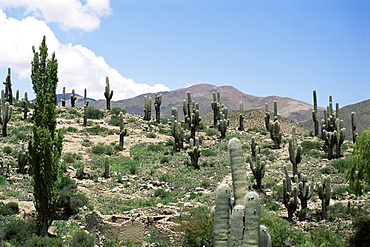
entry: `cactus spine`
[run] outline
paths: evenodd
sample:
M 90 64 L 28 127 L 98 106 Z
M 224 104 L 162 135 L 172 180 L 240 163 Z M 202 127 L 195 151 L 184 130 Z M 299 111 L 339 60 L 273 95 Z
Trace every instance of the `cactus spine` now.
M 314 124 L 314 135 L 317 136 L 319 131 L 319 126 L 317 125 L 319 125 L 317 109 L 317 97 L 316 90 L 313 90 L 313 98 L 314 108 L 312 112 L 312 117 Z
M 8 73 L 6 77 L 6 81 L 2 83 L 5 85 L 5 92 L 4 97 L 6 98 L 10 105 L 12 105 L 13 96 L 12 93 L 11 75 L 11 70 L 9 66 L 8 71 Z
M 7 125 L 11 118 L 13 108 L 12 105 L 9 104 L 9 102 L 6 102 L 2 100 L 3 101 L 1 106 L 0 109 L 0 122 L 2 125 L 2 133 L 3 137 L 6 137 L 7 135 Z
M 226 118 L 225 117 L 224 113 L 221 112 L 220 115 L 220 119 L 217 125 L 218 125 L 218 130 L 219 130 L 221 134 L 221 138 L 225 138 L 226 137 L 226 133 L 228 122 Z
M 63 107 L 65 107 L 66 100 L 65 87 L 63 87 L 62 96 L 61 102 Z
M 277 149 L 281 147 L 280 146 L 282 139 L 282 134 L 280 130 L 280 125 L 279 120 L 278 122 L 276 115 L 273 122 L 271 121 L 269 126 L 270 130 L 270 136 L 274 143 L 273 147 Z
M 27 164 L 28 151 L 24 149 L 24 143 L 21 143 L 21 148 L 22 149 L 18 150 L 17 163 L 18 161 L 19 173 L 21 174 L 25 174 L 26 172 L 25 168 Z
M 244 119 L 243 112 L 243 103 L 244 102 L 240 101 L 239 112 L 239 126 L 238 130 L 242 131 L 244 130 L 243 123 Z
M 214 224 L 213 233 L 213 247 L 223 247 L 228 246 L 229 234 L 230 202 L 230 189 L 229 185 L 225 184 L 221 184 L 217 189 L 215 204 Z
M 248 186 L 247 183 L 247 174 L 244 162 L 241 144 L 237 138 L 231 138 L 228 144 L 229 148 L 229 154 L 231 171 L 233 183 L 234 191 L 234 201 L 235 199 L 234 205 L 244 205 L 244 197 L 247 191 Z
M 250 169 L 251 169 L 256 180 L 257 186 L 256 184 L 256 189 L 258 190 L 262 189 L 262 180 L 265 174 L 266 168 L 266 158 L 265 156 L 260 154 L 260 150 L 259 146 L 256 146 L 255 149 L 255 155 L 248 155 L 247 160 L 250 165 Z
M 218 90 L 216 94 L 216 92 L 213 92 L 213 101 L 211 102 L 211 106 L 213 110 L 214 114 L 214 126 L 216 126 L 220 117 L 220 112 L 221 104 L 220 93 Z
M 293 166 L 293 176 L 298 175 L 298 169 L 297 167 L 300 162 L 301 162 L 302 158 L 301 153 L 302 155 L 302 147 L 297 143 L 296 130 L 294 126 L 292 128 L 292 135 L 290 139 L 289 137 L 289 146 L 288 151 L 289 149 L 289 154 L 290 160 Z
M 122 111 L 120 114 L 120 130 L 119 135 L 120 133 L 119 145 L 121 149 L 123 149 L 124 143 L 124 138 L 127 134 L 127 130 L 124 126 L 123 115 Z
M 110 156 L 106 155 L 104 161 L 104 176 L 105 178 L 109 178 L 110 174 L 110 173 L 109 169 L 110 171 L 109 157 Z
M 338 118 L 337 118 L 335 122 L 336 128 L 336 130 L 334 130 L 334 134 L 336 149 L 336 158 L 342 157 L 341 156 L 341 146 L 343 143 L 344 142 L 346 129 L 341 127 L 343 121 Z
M 293 216 L 295 211 L 296 211 L 298 203 L 298 189 L 295 185 L 292 189 L 291 179 L 288 173 L 287 166 L 286 168 L 285 164 L 283 168 L 285 173 L 285 178 L 283 178 L 283 202 L 288 212 L 288 221 L 293 221 Z M 294 177 L 297 178 L 297 176 Z
M 201 119 L 199 115 L 199 107 L 197 102 L 195 105 L 195 109 L 193 113 L 190 115 L 192 116 L 191 119 L 188 119 L 190 127 L 191 134 L 191 138 L 195 139 L 195 134 L 197 129 L 198 129 Z
M 160 93 L 159 95 L 155 95 L 155 103 L 154 103 L 156 114 L 156 122 L 159 123 L 160 123 L 160 108 L 162 101 L 162 96 Z
M 150 121 L 151 119 L 151 110 L 152 98 L 150 97 L 144 96 L 144 110 L 143 108 L 144 113 L 144 117 L 143 119 L 147 121 Z
M 199 142 L 199 138 L 197 137 L 194 139 L 191 138 L 189 142 L 190 144 L 190 151 L 188 153 L 191 159 L 191 167 L 192 165 L 195 169 L 199 169 L 200 168 L 198 164 L 198 162 L 200 155 Z
M 183 147 L 183 130 L 179 121 L 177 120 L 175 120 L 175 116 L 173 114 L 171 117 L 171 134 L 174 138 L 175 139 L 174 144 L 174 150 L 175 152 L 179 152 Z M 177 109 L 175 112 L 177 113 Z
M 327 206 L 328 206 L 330 202 L 331 192 L 330 181 L 330 177 L 328 174 L 327 176 L 323 175 L 321 180 L 321 184 L 319 184 L 318 189 L 319 197 L 322 202 L 322 219 L 326 219 L 327 215 Z
M 106 76 L 106 83 L 104 95 L 106 99 L 106 109 L 109 110 L 111 109 L 110 104 L 110 102 L 113 96 L 113 90 L 110 90 L 109 78 L 110 77 Z
M 70 96 L 71 103 L 71 107 L 75 107 L 75 103 L 77 99 L 77 96 L 75 96 L 75 92 L 73 88 L 72 91 L 72 92 Z
M 356 132 L 356 127 L 357 129 L 355 118 L 355 112 L 352 112 L 351 115 L 351 119 L 352 135 L 352 139 L 354 144 L 356 142 L 356 138 L 358 134 Z
M 28 93 L 26 92 L 25 91 L 24 98 L 22 98 L 23 115 L 24 120 L 28 119 L 27 118 L 28 110 Z

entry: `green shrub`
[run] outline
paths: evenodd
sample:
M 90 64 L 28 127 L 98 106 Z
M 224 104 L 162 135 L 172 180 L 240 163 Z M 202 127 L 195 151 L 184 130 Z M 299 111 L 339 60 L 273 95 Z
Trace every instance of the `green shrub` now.
M 111 110 L 111 114 L 119 116 L 121 112 L 124 114 L 128 113 L 127 112 L 125 109 L 118 107 L 113 107 Z
M 62 157 L 63 161 L 69 164 L 75 163 L 77 159 L 78 160 L 82 160 L 82 156 L 78 154 L 69 152 L 67 152 L 62 155 Z
M 9 155 L 13 152 L 13 148 L 9 146 L 5 146 L 4 148 L 3 146 L 3 152 L 8 155 Z
M 214 128 L 208 128 L 206 131 L 206 135 L 209 136 L 214 136 L 218 134 L 218 131 Z
M 6 183 L 6 178 L 4 176 L 0 175 L 0 186 L 7 184 Z
M 29 218 L 30 219 L 23 220 L 19 218 L 11 218 L 6 221 L 3 224 L 4 236 L 4 240 L 8 241 L 12 246 L 25 246 L 27 242 L 32 236 L 37 234 L 36 229 L 37 229 L 36 224 L 36 223 L 33 219 Z
M 86 114 L 88 119 L 100 119 L 104 118 L 105 114 L 105 112 L 104 111 L 94 107 L 87 107 Z
M 350 239 L 351 246 L 362 247 L 364 247 L 369 246 L 370 240 L 370 233 L 369 235 L 370 229 L 370 216 L 367 214 L 361 213 L 354 216 L 352 224 L 353 224 L 354 232 Z
M 63 241 L 62 239 L 58 238 L 45 237 L 37 236 L 33 236 L 27 243 L 27 247 L 44 247 L 42 246 L 49 247 L 62 247 L 64 246 Z
M 95 134 L 97 135 L 103 133 L 107 133 L 109 132 L 107 128 L 103 127 L 102 127 L 99 125 L 95 125 L 95 126 L 87 128 L 84 130 L 90 134 Z
M 320 169 L 320 172 L 323 174 L 331 174 L 332 172 L 330 167 L 324 167 Z
M 214 151 L 210 149 L 204 149 L 200 150 L 201 152 L 201 156 L 206 157 L 217 156 L 217 153 Z
M 311 229 L 310 232 L 311 239 L 315 247 L 316 246 L 335 247 L 342 247 L 346 246 L 336 235 L 336 234 L 327 229 L 326 229 L 318 227 Z
M 348 169 L 350 165 L 349 160 L 345 158 L 340 158 L 342 159 L 335 159 L 331 161 L 330 165 L 339 171 L 337 172 L 339 173 L 343 173 Z
M 113 114 L 110 118 L 110 120 L 108 122 L 109 125 L 116 126 L 120 126 L 121 120 L 120 121 L 120 116 L 114 115 Z
M 70 241 L 69 246 L 72 247 L 94 247 L 95 243 L 94 236 L 85 232 L 86 231 L 81 230 L 77 230 L 72 234 L 72 238 Z
M 321 143 L 320 142 L 308 141 L 304 141 L 300 143 L 300 144 L 302 148 L 304 153 L 306 154 L 310 154 L 311 150 L 320 150 L 321 146 Z
M 77 128 L 75 128 L 70 126 L 66 128 L 65 129 L 65 133 L 69 133 L 70 132 L 74 133 L 77 132 Z
M 152 132 L 149 133 L 145 136 L 148 138 L 156 138 L 156 134 Z
M 160 158 L 160 163 L 162 164 L 170 162 L 169 161 L 169 157 L 168 156 L 164 156 Z
M 170 192 L 168 192 L 163 189 L 158 189 L 154 191 L 154 196 L 157 197 L 161 198 L 162 199 L 169 199 L 170 197 Z
M 6 204 L 5 204 L 2 202 L 0 202 L 0 215 L 6 216 L 7 215 L 11 215 L 15 214 L 19 212 L 19 208 L 18 203 L 14 202 L 10 202 Z
M 114 152 L 114 150 L 112 146 L 106 145 L 100 143 L 91 147 L 91 151 L 93 154 L 100 155 L 104 154 L 108 155 L 112 155 Z

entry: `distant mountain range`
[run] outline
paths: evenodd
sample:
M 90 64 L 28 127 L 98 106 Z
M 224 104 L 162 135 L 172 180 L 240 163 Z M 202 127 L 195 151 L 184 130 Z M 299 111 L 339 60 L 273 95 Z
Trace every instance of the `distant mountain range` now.
M 243 101 L 244 110 L 260 109 L 264 109 L 267 102 L 269 110 L 273 111 L 273 103 L 275 99 L 278 104 L 278 114 L 295 122 L 300 124 L 309 129 L 313 129 L 312 116 L 313 105 L 290 98 L 277 96 L 259 97 L 246 94 L 231 86 L 222 86 L 218 87 L 213 85 L 205 84 L 196 85 L 171 91 L 157 93 L 162 94 L 161 117 L 170 118 L 172 107 L 178 107 L 179 117 L 183 117 L 183 100 L 186 98 L 187 92 L 190 92 L 193 100 L 199 104 L 199 109 L 201 114 L 212 112 L 211 103 L 213 99 L 213 92 L 219 91 L 221 96 L 221 103 L 228 107 L 230 111 L 235 111 L 239 110 L 239 102 Z M 356 112 L 357 128 L 357 132 L 361 132 L 370 127 L 370 99 L 359 103 L 340 108 L 340 118 L 343 119 L 345 127 L 347 128 L 347 138 L 351 135 L 350 129 L 351 127 L 350 120 L 352 111 Z M 144 96 L 152 97 L 154 104 L 155 93 L 148 93 L 128 99 L 116 101 L 111 101 L 111 107 L 120 107 L 124 109 L 130 114 L 143 115 L 144 100 Z M 96 100 L 89 98 L 89 106 L 93 106 L 104 110 L 106 106 L 106 100 Z M 76 106 L 83 106 L 83 97 L 76 94 L 77 97 Z M 152 106 L 152 117 L 155 117 L 155 113 L 154 106 Z M 319 115 L 323 115 L 323 108 L 319 108 Z M 70 98 L 70 94 L 66 94 L 66 99 Z M 61 98 L 61 95 L 58 95 L 58 102 Z M 70 105 L 70 99 L 65 104 Z

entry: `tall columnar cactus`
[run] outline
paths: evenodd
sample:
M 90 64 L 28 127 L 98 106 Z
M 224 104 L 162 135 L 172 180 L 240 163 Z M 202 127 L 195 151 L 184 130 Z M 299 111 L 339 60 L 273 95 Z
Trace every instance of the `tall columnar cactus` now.
M 156 122 L 159 123 L 160 123 L 160 108 L 162 101 L 162 96 L 161 94 L 157 95 L 156 93 L 155 97 L 155 101 L 154 103 L 156 115 Z
M 195 137 L 196 130 L 198 129 L 199 125 L 201 120 L 199 112 L 199 107 L 197 102 L 195 105 L 195 109 L 193 113 L 191 115 L 191 119 L 188 119 L 191 133 L 191 135 L 190 137 L 194 139 Z
M 229 110 L 227 106 L 226 108 L 226 106 L 222 104 L 221 106 L 220 115 L 220 120 L 221 118 L 221 114 L 223 114 L 224 118 L 224 120 L 225 118 L 227 122 L 227 126 L 229 126 L 230 119 L 229 121 L 228 114 Z
M 188 155 L 190 156 L 191 160 L 191 167 L 192 165 L 195 169 L 199 169 L 200 168 L 198 164 L 198 162 L 200 155 L 199 142 L 199 138 L 197 137 L 194 139 L 191 138 L 189 142 L 190 144 L 190 151 L 188 151 Z
M 297 143 L 296 130 L 294 126 L 292 128 L 292 135 L 290 139 L 289 137 L 289 146 L 288 151 L 289 149 L 289 154 L 290 160 L 293 166 L 293 176 L 298 175 L 298 164 L 301 162 L 302 158 L 302 147 Z
M 277 111 L 277 102 L 275 99 L 273 105 L 274 103 L 274 117 L 278 116 Z
M 342 157 L 341 156 L 341 146 L 343 143 L 344 142 L 346 129 L 341 127 L 342 125 L 342 120 L 341 120 L 338 118 L 337 118 L 335 123 L 336 127 L 336 130 L 334 130 L 335 143 L 336 147 L 336 158 Z
M 213 101 L 211 102 L 211 106 L 213 110 L 214 114 L 214 126 L 216 126 L 220 117 L 220 112 L 221 104 L 220 93 L 218 90 L 216 94 L 216 92 L 213 92 Z
M 18 102 L 19 98 L 19 90 L 17 88 L 16 93 L 16 99 Z
M 87 110 L 88 106 L 86 105 L 84 105 L 83 110 L 84 108 L 83 121 L 83 126 L 86 127 L 87 125 Z
M 240 101 L 239 110 L 239 126 L 238 130 L 243 131 L 244 129 L 243 123 L 244 119 L 243 112 L 243 103 L 244 102 Z
M 175 118 L 173 119 L 178 121 L 178 111 L 176 107 L 172 107 L 171 112 L 171 116 L 172 116 Z
M 175 119 L 173 115 L 171 117 L 171 134 L 174 138 L 175 139 L 174 144 L 174 150 L 175 152 L 179 152 L 183 147 L 183 139 L 184 133 L 183 135 L 183 130 L 180 123 L 176 120 Z
M 75 91 L 76 90 L 72 89 L 72 92 L 70 96 L 71 103 L 71 107 L 75 107 L 75 103 L 77 99 L 77 96 L 75 96 Z
M 265 103 L 265 126 L 268 131 L 270 131 L 270 124 L 271 114 L 268 109 L 268 105 L 269 104 Z
M 357 129 L 355 118 L 355 112 L 351 112 L 351 121 L 352 137 L 353 143 L 357 142 L 356 141 L 356 138 L 358 134 L 356 132 L 356 127 Z
M 273 123 L 271 120 L 270 125 L 270 136 L 274 143 L 274 148 L 280 148 L 280 146 L 282 139 L 282 134 L 280 130 L 280 124 L 276 117 L 275 116 Z
M 12 89 L 11 76 L 11 70 L 9 66 L 8 71 L 8 73 L 6 79 L 6 81 L 2 83 L 5 85 L 5 93 L 4 95 L 7 100 L 11 106 L 12 104 L 13 97 L 12 93 Z
M 298 203 L 298 190 L 297 186 L 293 186 L 293 188 L 292 189 L 291 179 L 288 173 L 287 166 L 286 168 L 285 164 L 283 168 L 285 173 L 285 178 L 283 178 L 283 202 L 288 212 L 288 221 L 293 221 L 293 216 L 295 211 L 296 211 Z M 295 178 L 297 177 L 296 175 Z
M 333 151 L 336 139 L 334 132 L 330 132 L 325 130 L 323 132 L 323 137 L 327 146 L 328 158 L 329 160 L 333 158 Z
M 258 193 L 252 191 L 245 194 L 243 204 L 234 206 L 231 211 L 230 202 L 230 187 L 226 184 L 222 184 L 217 188 L 217 192 L 215 204 L 214 218 L 213 239 L 213 247 L 220 247 L 230 246 L 235 247 L 239 246 L 248 247 L 271 247 L 271 239 L 266 227 L 260 224 L 260 214 L 261 210 L 260 205 L 260 201 Z
M 319 124 L 317 108 L 317 97 L 316 90 L 313 90 L 313 98 L 314 108 L 312 112 L 312 117 L 314 124 L 314 135 L 317 136 L 319 131 Z
M 110 90 L 109 78 L 110 77 L 106 76 L 106 83 L 104 95 L 106 99 L 106 109 L 109 110 L 111 109 L 110 102 L 113 96 L 113 90 Z
M 85 87 L 84 92 L 84 106 L 88 106 L 89 104 L 89 100 L 87 100 L 87 90 Z
M 308 205 L 308 201 L 312 196 L 314 189 L 315 178 L 314 175 L 312 175 L 311 180 L 311 185 L 308 184 L 308 178 L 306 175 L 302 174 L 300 174 L 300 180 L 298 186 L 298 198 L 300 199 L 302 212 L 303 212 L 303 216 L 305 219 L 307 206 Z
M 65 107 L 66 100 L 66 96 L 65 91 L 66 90 L 65 87 L 63 87 L 62 94 L 61 102 L 63 107 Z
M 266 158 L 265 156 L 260 154 L 260 150 L 259 146 L 256 146 L 255 149 L 255 155 L 248 155 L 247 160 L 250 165 L 250 169 L 251 169 L 256 180 L 256 188 L 257 190 L 261 190 L 262 188 L 262 180 L 265 174 L 266 168 Z
M 120 114 L 120 129 L 119 136 L 120 134 L 119 145 L 122 150 L 124 146 L 124 138 L 127 134 L 127 130 L 124 126 L 123 115 L 122 111 Z
M 189 124 L 189 129 L 191 124 L 192 118 L 191 120 L 192 114 L 195 110 L 195 102 L 192 100 L 190 92 L 187 92 L 187 96 L 185 100 L 183 101 L 183 105 L 184 121 Z
M 256 149 L 258 145 L 256 144 L 255 139 L 256 138 L 252 137 L 251 142 L 251 153 L 253 157 L 256 157 L 257 152 L 256 152 L 257 150 Z
M 221 138 L 225 138 L 226 137 L 226 133 L 228 122 L 223 113 L 221 111 L 220 115 L 220 119 L 217 125 L 218 125 L 218 130 L 219 130 L 221 134 Z
M 144 96 L 144 117 L 143 119 L 147 121 L 150 121 L 151 119 L 151 112 L 152 98 L 150 97 Z
M 27 118 L 28 112 L 28 94 L 26 91 L 24 94 L 24 98 L 22 98 L 23 115 L 24 120 L 28 119 Z
M 109 178 L 110 176 L 110 168 L 109 157 L 107 154 L 104 159 L 104 176 L 105 178 Z
M 26 169 L 25 169 L 27 164 L 28 158 L 28 152 L 24 147 L 24 143 L 21 143 L 21 148 L 22 149 L 18 150 L 17 160 L 19 169 L 19 173 L 21 174 L 25 174 L 26 173 Z
M 7 135 L 7 125 L 11 118 L 13 108 L 12 105 L 9 104 L 9 102 L 5 102 L 0 108 L 0 122 L 2 125 L 2 133 L 3 137 L 6 137 Z
M 235 199 L 234 205 L 243 205 L 244 201 L 244 197 L 246 193 L 248 188 L 247 181 L 247 174 L 244 162 L 241 143 L 237 138 L 231 138 L 228 144 L 229 150 L 230 165 L 233 183 L 234 190 L 234 201 Z
M 321 180 L 321 184 L 318 185 L 318 189 L 319 197 L 322 202 L 322 219 L 326 219 L 327 215 L 327 208 L 329 205 L 330 201 L 331 193 L 330 176 L 328 174 L 327 176 L 323 175 Z

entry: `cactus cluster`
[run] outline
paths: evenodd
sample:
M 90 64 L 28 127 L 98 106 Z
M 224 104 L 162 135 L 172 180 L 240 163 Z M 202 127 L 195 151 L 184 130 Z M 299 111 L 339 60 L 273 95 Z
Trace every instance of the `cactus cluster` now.
M 156 93 L 155 97 L 154 106 L 155 106 L 156 118 L 156 122 L 159 123 L 160 123 L 160 108 L 162 101 L 162 96 L 161 94 L 157 95 Z
M 213 101 L 211 102 L 211 106 L 213 110 L 214 114 L 214 126 L 216 126 L 218 121 L 220 118 L 221 100 L 220 93 L 218 90 L 216 94 L 216 92 L 213 92 Z
M 291 176 L 290 178 L 286 165 L 285 167 L 285 164 L 283 168 L 285 173 L 285 178 L 283 178 L 283 202 L 288 212 L 288 221 L 293 221 L 293 216 L 297 208 L 298 202 L 298 188 L 296 185 L 292 186 Z M 297 176 L 294 177 L 297 178 Z
M 191 163 L 191 167 L 192 165 L 195 169 L 199 169 L 200 168 L 198 164 L 198 162 L 200 155 L 199 142 L 199 138 L 197 137 L 195 137 L 195 139 L 190 138 L 189 144 L 190 146 L 188 153 L 189 157 L 190 155 Z
M 250 165 L 250 167 L 256 180 L 256 189 L 258 190 L 262 189 L 262 180 L 265 174 L 266 168 L 266 158 L 265 156 L 260 154 L 260 147 L 256 144 L 253 148 L 252 154 L 251 154 L 247 156 L 247 160 Z M 252 141 L 252 145 L 253 147 L 254 138 Z
M 172 108 L 172 112 L 173 114 L 171 117 L 171 134 L 174 138 L 175 139 L 174 144 L 174 150 L 175 152 L 179 152 L 183 147 L 183 142 L 184 134 L 181 124 L 178 120 L 178 113 L 177 108 Z
M 298 198 L 300 199 L 301 205 L 302 215 L 304 219 L 306 215 L 306 210 L 308 207 L 308 201 L 312 196 L 314 191 L 314 187 L 315 179 L 314 175 L 312 175 L 311 180 L 311 185 L 308 184 L 308 178 L 306 175 L 302 174 L 301 173 L 299 177 L 298 190 Z M 296 177 L 295 180 L 297 180 Z
M 62 92 L 61 104 L 62 102 L 62 107 L 65 107 L 66 103 L 66 97 L 65 90 L 66 90 L 64 86 Z
M 282 141 L 282 133 L 280 130 L 280 124 L 276 116 L 274 117 L 274 121 L 270 121 L 269 130 L 271 139 L 272 139 L 274 143 L 273 148 L 277 149 L 280 148 L 280 145 Z
M 290 162 L 292 163 L 293 167 L 293 176 L 298 175 L 298 164 L 301 162 L 302 158 L 302 147 L 298 144 L 296 134 L 296 130 L 294 126 L 292 128 L 292 135 L 290 139 L 289 137 L 289 146 L 288 151 L 289 149 L 289 154 Z
M 144 110 L 144 115 L 143 119 L 147 121 L 150 121 L 151 119 L 151 110 L 152 98 L 150 97 L 144 96 L 144 105 L 143 112 Z
M 106 109 L 109 110 L 111 109 L 110 104 L 110 102 L 113 96 L 113 90 L 110 90 L 109 78 L 110 77 L 106 76 L 106 83 L 104 95 L 106 99 Z
M 75 103 L 77 99 L 77 96 L 75 96 L 75 92 L 73 88 L 72 91 L 72 92 L 70 96 L 71 103 L 71 107 L 75 107 Z
M 28 150 L 25 150 L 24 145 L 24 143 L 21 143 L 21 148 L 22 149 L 18 150 L 17 159 L 19 171 L 20 174 L 24 174 L 26 173 L 26 169 L 25 169 L 27 164 L 28 158 Z
M 0 123 L 2 126 L 2 136 L 5 137 L 7 136 L 7 125 L 11 118 L 13 107 L 9 102 L 7 102 L 4 94 L 4 90 L 2 90 L 1 93 L 1 97 L 0 116 Z
M 318 191 L 319 197 L 322 202 L 322 219 L 326 219 L 327 215 L 327 207 L 329 206 L 331 194 L 330 177 L 328 174 L 327 176 L 323 175 L 321 179 L 321 184 L 318 185 Z
M 14 104 L 12 103 L 13 97 L 12 91 L 11 74 L 11 70 L 12 69 L 8 68 L 8 71 L 5 82 L 2 83 L 5 85 L 5 89 L 4 98 L 5 96 L 7 103 L 8 101 L 10 105 Z

